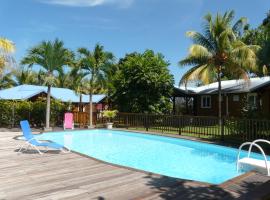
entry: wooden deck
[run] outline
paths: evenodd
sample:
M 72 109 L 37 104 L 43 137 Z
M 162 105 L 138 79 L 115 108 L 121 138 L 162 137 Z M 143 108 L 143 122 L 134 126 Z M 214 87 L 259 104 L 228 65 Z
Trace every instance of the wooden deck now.
M 125 199 L 193 199 L 235 199 L 239 197 L 245 199 L 256 199 L 258 193 L 262 196 L 266 196 L 270 189 L 269 178 L 255 173 L 249 173 L 237 179 L 225 183 L 221 185 L 212 185 L 191 181 L 182 180 L 151 174 L 111 165 L 74 153 L 64 153 L 56 151 L 50 151 L 42 155 L 30 150 L 24 153 L 17 154 L 17 146 L 23 142 L 13 138 L 21 134 L 10 132 L 0 132 L 0 199 L 12 199 L 16 200 L 21 199 L 70 199 L 74 200 L 91 199 L 101 200 L 108 199 L 114 199 L 118 200 Z

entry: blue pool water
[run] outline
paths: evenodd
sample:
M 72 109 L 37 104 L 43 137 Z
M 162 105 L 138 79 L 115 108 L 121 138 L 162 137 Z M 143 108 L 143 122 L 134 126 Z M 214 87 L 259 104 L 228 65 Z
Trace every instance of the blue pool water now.
M 141 134 L 132 132 L 123 131 L 101 130 L 73 131 L 47 133 L 37 136 L 38 139 L 50 140 L 60 144 L 65 145 L 74 151 L 111 163 L 151 172 L 177 178 L 187 179 L 211 183 L 218 184 L 241 174 L 236 172 L 236 165 L 237 149 L 187 140 L 145 134 Z M 256 157 L 260 155 L 254 153 L 252 156 Z

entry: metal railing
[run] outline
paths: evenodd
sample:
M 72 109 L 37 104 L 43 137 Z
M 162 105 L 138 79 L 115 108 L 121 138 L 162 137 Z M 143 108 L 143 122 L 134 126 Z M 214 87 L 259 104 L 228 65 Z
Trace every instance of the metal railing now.
M 226 141 L 239 143 L 245 141 L 252 141 L 256 139 L 263 139 L 270 140 L 270 120 L 234 118 L 222 118 L 222 125 L 219 127 L 219 120 L 217 117 L 199 116 L 168 115 L 143 114 L 128 113 L 118 113 L 116 117 L 113 120 L 115 127 L 136 130 L 149 131 L 161 133 L 177 134 L 179 135 L 211 139 L 216 139 Z M 0 127 L 11 127 L 18 126 L 20 120 L 27 119 L 33 124 L 37 126 L 42 126 L 45 119 L 45 113 L 39 113 L 43 118 L 37 118 L 36 114 L 31 112 L 17 113 L 12 111 L 5 113 L 0 113 Z M 73 112 L 75 126 L 83 128 L 89 124 L 89 113 L 85 112 Z M 99 113 L 93 113 L 93 123 L 99 126 L 106 123 L 106 119 Z M 60 113 L 53 118 L 52 126 L 61 126 L 63 119 L 63 113 Z
M 222 118 L 222 124 L 223 125 L 219 126 L 219 120 L 217 117 L 195 116 L 167 115 L 140 114 L 130 113 L 119 113 L 114 120 L 114 126 L 120 128 L 133 129 L 146 131 L 150 131 L 162 133 L 167 133 L 196 137 L 211 139 L 217 139 L 238 142 L 253 140 L 260 138 L 270 140 L 270 120 L 250 119 L 228 118 Z M 105 123 L 105 119 L 101 117 L 97 118 L 97 123 Z

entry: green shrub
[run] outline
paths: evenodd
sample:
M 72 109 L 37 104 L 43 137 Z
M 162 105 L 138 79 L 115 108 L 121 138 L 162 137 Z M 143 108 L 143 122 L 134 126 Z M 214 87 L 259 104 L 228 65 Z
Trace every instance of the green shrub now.
M 44 126 L 45 122 L 46 110 L 46 102 L 44 100 L 40 99 L 36 100 L 38 101 L 33 102 L 33 108 L 31 114 L 31 124 L 35 126 L 40 127 Z
M 52 100 L 51 103 L 51 111 L 50 122 L 52 126 L 57 126 L 62 125 L 64 116 L 64 114 L 67 110 L 68 112 L 69 105 L 68 107 L 68 103 L 62 103 L 61 101 L 57 100 Z
M 11 125 L 12 121 L 13 104 L 12 102 L 8 101 L 0 100 L 0 126 L 7 126 Z
M 45 123 L 46 107 L 46 100 L 43 98 L 38 98 L 35 102 L 27 101 L 16 101 L 0 100 L 0 127 L 8 127 L 19 126 L 19 122 L 22 120 L 28 120 L 33 126 L 38 127 L 43 127 Z M 69 103 L 63 103 L 57 100 L 51 99 L 51 116 L 50 120 L 52 126 L 58 126 L 63 124 L 63 118 L 64 114 L 70 106 L 69 107 Z
M 14 102 L 14 106 L 15 110 L 14 115 L 15 123 L 19 123 L 19 121 L 23 119 L 30 120 L 31 116 L 32 108 L 33 110 L 33 105 L 32 105 L 33 103 L 29 101 L 16 101 L 18 102 Z
M 246 125 L 245 121 L 243 120 L 239 120 L 238 118 L 238 120 L 231 118 L 232 119 L 227 119 L 225 125 L 226 129 L 228 130 L 230 134 L 236 135 L 240 134 L 241 135 L 245 129 L 244 129 Z
M 106 110 L 102 112 L 104 118 L 105 117 L 108 121 L 109 122 L 111 122 L 113 118 L 115 118 L 118 112 L 117 110 Z

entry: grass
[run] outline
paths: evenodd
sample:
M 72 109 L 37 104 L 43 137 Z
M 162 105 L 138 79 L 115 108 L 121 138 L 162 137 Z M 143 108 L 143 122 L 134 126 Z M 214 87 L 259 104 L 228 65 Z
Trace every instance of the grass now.
M 200 127 L 196 126 L 187 126 L 182 128 L 181 129 L 181 136 L 185 136 L 198 138 L 219 143 L 221 142 L 221 136 L 219 132 L 219 127 L 217 126 Z M 230 134 L 229 130 L 225 127 L 224 133 L 225 132 L 223 144 L 229 146 L 237 148 L 242 142 L 243 144 L 243 139 L 240 135 Z M 160 133 L 168 134 L 179 135 L 179 129 L 174 127 L 163 127 L 163 129 L 160 128 L 162 127 L 152 127 L 148 129 L 149 132 Z M 128 127 L 127 131 L 128 130 L 136 130 L 146 132 L 146 128 L 142 127 Z M 127 128 L 122 126 L 118 128 Z M 208 133 L 205 131 L 209 131 Z
M 152 126 L 148 128 L 148 131 L 152 132 L 170 134 L 185 136 L 192 137 L 202 138 L 203 139 L 217 141 L 221 141 L 222 137 L 218 125 L 210 125 L 206 126 L 190 125 L 182 127 L 175 127 L 168 124 L 166 125 L 162 124 L 160 125 Z M 256 137 L 265 138 L 269 137 L 270 131 L 268 130 L 263 130 L 259 129 L 255 134 L 252 127 L 246 127 L 244 130 L 240 127 L 236 127 L 232 124 L 227 124 L 229 125 L 224 126 L 224 143 L 240 144 L 245 141 L 249 141 Z M 146 129 L 142 123 L 140 123 L 133 126 L 129 125 L 128 130 L 146 131 Z M 115 123 L 116 127 L 121 128 L 126 128 L 126 124 L 119 122 L 121 123 Z
M 192 126 L 184 127 L 181 128 L 180 131 L 181 134 L 179 134 L 179 128 L 173 127 L 169 127 L 151 127 L 147 130 L 152 132 L 163 133 L 172 134 L 186 136 L 197 137 L 209 139 L 218 138 L 220 137 L 219 131 L 219 127 L 218 126 L 202 127 L 196 127 Z M 146 131 L 146 128 L 142 127 L 128 127 L 129 130 L 133 130 Z

